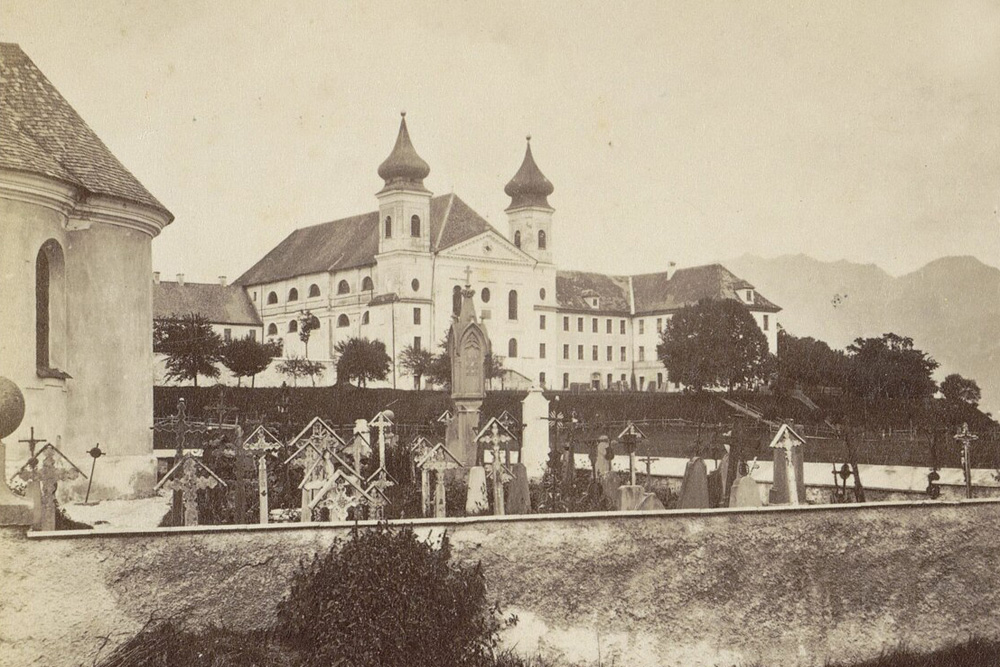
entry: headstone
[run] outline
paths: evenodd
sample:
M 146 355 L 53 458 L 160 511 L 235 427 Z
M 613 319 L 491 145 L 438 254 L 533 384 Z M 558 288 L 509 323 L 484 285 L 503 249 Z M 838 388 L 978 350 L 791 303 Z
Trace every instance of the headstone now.
M 471 270 L 467 269 L 465 289 L 461 290 L 461 303 L 459 315 L 453 319 L 448 338 L 452 369 L 451 383 L 453 403 L 455 407 L 453 420 L 448 424 L 446 432 L 446 447 L 466 466 L 472 466 L 476 464 L 477 449 L 475 438 L 480 419 L 480 410 L 485 394 L 485 360 L 490 351 L 490 341 L 484 328 L 478 323 L 473 302 L 475 291 L 471 289 L 470 278 Z
M 709 501 L 707 469 L 703 460 L 697 457 L 690 460 L 687 464 L 681 488 L 677 509 L 689 509 L 706 508 L 710 506 Z
M 731 488 L 729 507 L 758 507 L 762 506 L 758 484 L 750 475 L 738 477 Z
M 489 507 L 486 480 L 485 468 L 481 466 L 473 466 L 469 470 L 467 485 L 466 515 L 472 516 L 487 514 Z
M 708 473 L 707 481 L 709 500 L 709 507 L 718 507 L 722 499 L 722 478 L 720 469 L 716 469 Z
M 805 440 L 800 436 L 787 424 L 782 424 L 770 444 L 774 454 L 773 483 L 769 496 L 769 504 L 791 504 L 796 505 L 805 503 L 805 487 L 803 471 L 803 447 Z
M 722 490 L 721 496 L 724 501 L 727 497 L 730 483 L 728 477 L 729 463 L 730 459 L 728 446 L 726 446 L 726 451 L 721 460 L 718 467 Z
M 620 503 L 619 492 L 620 484 L 617 473 L 613 472 L 608 472 L 600 481 L 604 496 L 608 503 L 610 505 L 616 509 L 620 509 L 619 501 Z
M 610 441 L 609 437 L 605 435 L 601 435 L 595 442 L 590 457 L 594 471 L 595 479 L 599 480 L 611 470 L 611 460 L 607 457 L 610 446 Z
M 6 446 L 2 440 L 16 431 L 23 419 L 25 408 L 23 396 L 16 384 L 7 378 L 0 377 L 0 525 L 27 525 L 31 523 L 31 504 L 13 493 L 8 486 L 6 471 Z
M 550 450 L 549 411 L 550 404 L 539 387 L 533 386 L 522 402 L 522 417 L 524 424 L 522 435 L 520 462 L 525 465 L 529 480 L 538 481 L 543 477 L 547 463 Z
M 638 510 L 644 499 L 647 494 L 642 486 L 636 485 L 623 485 L 618 488 L 618 499 L 617 506 L 620 511 L 631 511 Z
M 637 509 L 640 511 L 649 511 L 664 510 L 665 507 L 656 495 L 652 493 L 647 493 Z
M 515 515 L 531 513 L 530 489 L 528 475 L 526 466 L 522 463 L 517 463 L 512 465 L 513 478 L 510 485 L 510 491 L 507 501 L 507 514 Z

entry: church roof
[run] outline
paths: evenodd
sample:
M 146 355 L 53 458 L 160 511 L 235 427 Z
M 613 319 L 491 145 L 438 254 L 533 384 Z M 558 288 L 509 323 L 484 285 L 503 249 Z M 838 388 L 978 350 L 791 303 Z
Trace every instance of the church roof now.
M 754 288 L 751 284 L 739 278 L 718 263 L 702 266 L 678 269 L 671 275 L 667 272 L 636 275 L 631 277 L 631 288 L 636 314 L 672 311 L 705 299 L 732 299 L 745 303 L 737 291 Z M 629 277 L 574 271 L 558 271 L 556 282 L 557 302 L 560 309 L 629 314 Z M 759 311 L 777 312 L 781 309 L 754 290 L 754 301 L 752 308 Z M 587 299 L 593 296 L 599 297 L 599 308 L 593 308 Z
M 504 191 L 512 200 L 507 210 L 530 206 L 539 206 L 549 208 L 547 197 L 553 193 L 555 187 L 542 173 L 535 162 L 532 155 L 529 136 L 525 155 L 522 163 L 516 174 L 505 187 Z
M 45 176 L 63 181 L 87 191 L 143 204 L 169 214 L 165 207 L 124 167 L 17 44 L 0 43 L 0 167 Z
M 430 169 L 428 164 L 416 153 L 409 136 L 404 112 L 402 116 L 398 136 L 392 152 L 378 168 L 378 175 L 385 180 L 385 190 L 398 189 L 402 188 L 424 190 L 423 179 L 429 175 Z
M 745 303 L 736 290 L 753 288 L 751 284 L 739 278 L 720 264 L 711 264 L 702 266 L 678 269 L 672 276 L 666 272 L 637 275 L 632 278 L 636 313 L 654 312 L 675 310 L 687 305 L 692 305 L 702 299 L 718 299 L 729 298 Z M 753 309 L 776 312 L 781 309 L 755 291 Z
M 379 215 L 377 211 L 295 230 L 237 280 L 236 284 L 249 285 L 279 281 L 302 275 L 335 271 L 374 265 L 378 247 L 379 229 Z M 454 194 L 433 197 L 430 202 L 430 227 L 431 251 L 438 252 L 493 229 L 488 222 Z
M 153 319 L 162 319 L 194 313 L 200 314 L 213 324 L 227 324 L 253 326 L 261 326 L 261 321 L 247 294 L 241 286 L 212 283 L 183 283 L 162 281 L 153 285 Z

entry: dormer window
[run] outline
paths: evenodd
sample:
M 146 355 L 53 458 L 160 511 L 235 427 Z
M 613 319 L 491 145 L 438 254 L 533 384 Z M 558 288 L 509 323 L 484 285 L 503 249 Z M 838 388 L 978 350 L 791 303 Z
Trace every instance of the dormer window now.
M 745 298 L 748 303 L 752 303 L 753 301 L 753 290 L 751 289 L 747 289 L 745 293 Z

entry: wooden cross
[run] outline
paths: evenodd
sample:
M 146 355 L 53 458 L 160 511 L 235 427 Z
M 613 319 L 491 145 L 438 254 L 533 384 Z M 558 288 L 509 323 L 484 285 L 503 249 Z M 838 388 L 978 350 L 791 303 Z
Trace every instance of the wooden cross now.
M 330 521 L 343 521 L 347 519 L 347 512 L 351 507 L 355 507 L 361 504 L 372 504 L 374 500 L 355 480 L 349 477 L 341 470 L 337 470 L 327 481 L 317 493 L 307 508 L 311 516 L 311 510 L 317 507 L 327 507 Z M 353 490 L 353 494 L 348 492 Z
M 238 412 L 237 408 L 226 405 L 227 390 L 223 385 L 219 385 L 221 388 L 219 392 L 218 402 L 213 405 L 205 407 L 205 411 L 216 413 L 216 423 L 213 425 L 209 419 L 209 424 L 214 426 L 221 427 L 226 426 L 226 418 L 229 414 Z
M 962 462 L 966 488 L 966 498 L 972 498 L 972 491 L 970 447 L 978 438 L 978 436 L 970 432 L 967 423 L 963 423 L 962 427 L 954 437 L 962 446 Z
M 651 477 L 651 463 L 658 460 L 658 458 L 650 456 L 647 456 L 640 459 L 639 460 L 645 464 L 646 470 L 646 485 L 648 489 Z
M 36 439 L 34 435 L 34 427 L 30 427 L 30 435 L 28 439 L 19 440 L 18 442 L 28 444 L 29 448 L 29 459 L 34 459 L 35 457 L 36 445 L 46 443 L 47 441 L 43 439 Z
M 262 425 L 258 425 L 256 429 L 242 442 L 242 449 L 257 459 L 259 506 L 259 524 L 268 524 L 269 518 L 267 462 L 268 455 L 276 452 L 282 447 L 282 443 L 272 432 Z
M 633 422 L 629 421 L 623 431 L 619 434 L 618 439 L 624 446 L 629 456 L 630 478 L 630 484 L 636 487 L 636 445 L 638 440 L 645 438 L 645 435 Z
M 428 476 L 430 472 L 434 472 L 436 476 L 436 483 L 434 495 L 434 516 L 438 518 L 446 517 L 445 478 L 445 471 L 452 468 L 461 467 L 461 462 L 441 443 L 437 443 L 416 466 L 422 471 L 422 506 L 426 517 L 429 500 L 428 496 L 429 488 L 429 481 Z
M 181 494 L 184 512 L 182 526 L 194 526 L 199 525 L 198 501 L 198 491 L 202 489 L 211 489 L 221 485 L 226 486 L 225 482 L 198 460 L 190 456 L 186 456 L 154 487 L 170 490 Z M 199 471 L 208 472 L 206 476 L 199 475 Z M 176 474 L 179 469 L 181 474 Z
M 65 480 L 70 480 L 87 476 L 81 471 L 52 444 L 47 444 L 37 453 L 42 459 L 40 467 L 38 463 L 38 457 L 33 457 L 14 475 L 29 483 L 38 484 L 40 489 L 40 517 L 34 526 L 34 530 L 51 531 L 55 530 L 55 520 L 56 514 L 55 499 L 58 483 Z M 57 453 L 61 460 L 58 466 L 56 458 Z

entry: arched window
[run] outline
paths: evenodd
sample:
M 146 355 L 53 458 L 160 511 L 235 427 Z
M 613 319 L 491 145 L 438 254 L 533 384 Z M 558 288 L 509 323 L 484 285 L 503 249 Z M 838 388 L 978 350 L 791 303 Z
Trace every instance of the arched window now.
M 278 298 L 276 293 L 272 291 L 268 293 L 267 300 L 267 305 L 273 305 L 278 303 Z
M 412 237 L 421 237 L 421 222 L 419 216 L 413 215 L 410 222 L 411 224 L 411 229 L 410 229 Z
M 386 216 L 384 223 L 384 234 L 385 238 L 392 238 L 392 220 L 390 216 Z
M 518 296 L 516 290 L 510 290 L 508 298 L 508 319 L 513 320 L 518 320 Z
M 349 284 L 346 280 L 342 280 L 338 282 L 337 293 L 340 294 L 350 294 L 350 288 Z
M 338 318 L 337 323 L 337 327 L 340 328 L 349 327 L 350 323 L 349 317 L 345 314 L 341 314 Z
M 546 249 L 547 245 L 547 241 L 546 232 L 543 230 L 538 230 L 538 249 Z
M 511 338 L 508 342 L 508 358 L 517 358 L 517 341 L 515 338 Z
M 362 316 L 361 323 L 363 325 L 368 325 L 370 322 L 370 316 L 368 311 L 365 311 Z
M 521 232 L 519 231 L 515 231 L 514 238 L 514 243 L 516 247 L 520 248 L 521 246 Z
M 62 353 L 65 329 L 64 259 L 62 248 L 57 241 L 50 239 L 41 246 L 36 257 L 36 365 L 38 369 L 53 369 L 62 364 Z
M 288 327 L 288 333 L 296 333 L 298 330 L 298 321 L 293 319 L 289 322 Z
M 362 285 L 362 291 L 373 291 L 374 287 L 371 277 L 367 276 L 363 278 Z
M 315 284 L 311 284 L 309 288 L 308 295 L 311 298 L 321 297 L 321 294 L 319 286 Z
M 489 302 L 491 297 L 491 293 L 489 289 L 484 287 L 481 292 L 481 299 L 484 304 Z
M 267 336 L 274 336 L 278 335 L 278 330 L 276 324 L 272 323 L 268 326 L 267 332 Z
M 298 300 L 298 292 L 296 288 L 291 288 L 289 291 L 287 301 L 292 302 Z
M 457 284 L 453 289 L 453 314 L 456 316 L 460 315 L 462 298 L 461 291 L 461 287 Z

